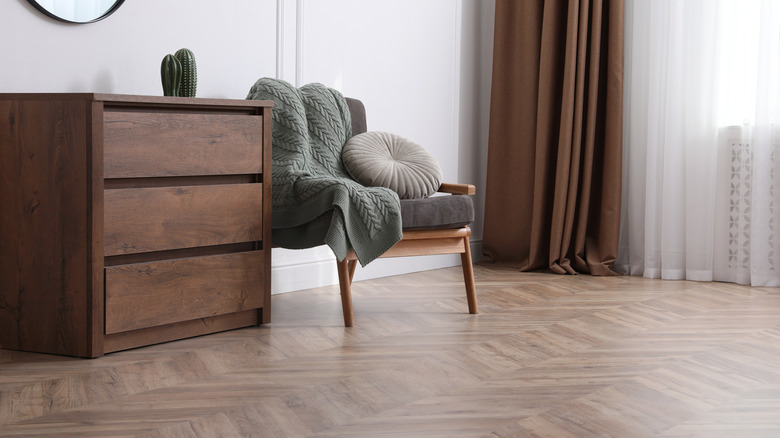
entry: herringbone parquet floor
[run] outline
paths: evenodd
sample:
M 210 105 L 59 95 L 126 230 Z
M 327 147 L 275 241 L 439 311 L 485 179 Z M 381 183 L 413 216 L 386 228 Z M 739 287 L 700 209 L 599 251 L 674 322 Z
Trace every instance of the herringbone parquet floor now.
M 0 350 L 0 436 L 113 436 L 404 437 L 654 437 L 780 437 L 780 291 L 773 288 L 750 288 L 730 284 L 660 281 L 628 277 L 563 276 L 476 267 L 481 315 L 467 315 L 460 270 L 454 268 L 355 283 L 353 290 L 357 326 L 346 330 L 342 325 L 338 288 L 332 287 L 274 296 L 273 324 L 116 353 L 90 360 Z

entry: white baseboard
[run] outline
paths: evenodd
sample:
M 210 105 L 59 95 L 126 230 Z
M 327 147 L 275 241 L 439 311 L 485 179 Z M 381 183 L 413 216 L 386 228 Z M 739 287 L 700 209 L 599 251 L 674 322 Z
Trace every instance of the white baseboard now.
M 282 293 L 333 285 L 338 284 L 335 259 L 329 248 L 323 246 L 307 250 L 294 251 L 279 249 L 273 249 L 272 278 L 272 294 Z M 355 281 L 370 279 L 455 266 L 459 266 L 461 262 L 459 255 L 444 255 L 379 259 L 371 263 L 365 268 L 358 266 L 355 275 Z M 470 242 L 473 261 L 477 262 L 481 257 L 481 240 Z

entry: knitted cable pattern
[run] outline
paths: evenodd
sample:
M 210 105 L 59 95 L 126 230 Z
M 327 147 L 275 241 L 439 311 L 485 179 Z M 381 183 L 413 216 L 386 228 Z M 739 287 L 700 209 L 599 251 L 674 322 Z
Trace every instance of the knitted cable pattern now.
M 273 234 L 273 245 L 290 248 L 302 248 L 302 242 L 310 243 L 310 236 L 299 236 L 288 231 L 297 228 L 307 230 L 306 225 L 330 211 L 334 212 L 324 242 L 329 245 L 339 260 L 343 260 L 350 248 L 354 249 L 360 263 L 364 266 L 381 255 L 402 238 L 400 204 L 397 194 L 389 189 L 364 186 L 354 181 L 345 169 L 341 159 L 342 148 L 351 135 L 351 117 L 345 98 L 337 91 L 316 83 L 297 88 L 284 81 L 271 78 L 261 78 L 251 87 L 247 99 L 274 100 L 272 138 L 273 174 L 272 217 L 272 231 L 286 231 Z

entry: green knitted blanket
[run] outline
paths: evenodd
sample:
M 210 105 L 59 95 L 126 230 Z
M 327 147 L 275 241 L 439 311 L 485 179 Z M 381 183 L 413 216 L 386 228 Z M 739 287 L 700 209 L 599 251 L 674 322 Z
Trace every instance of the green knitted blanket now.
M 316 83 L 297 88 L 279 79 L 261 78 L 251 88 L 247 99 L 274 100 L 272 133 L 273 179 L 272 239 L 275 246 L 296 249 L 311 247 L 325 243 L 331 248 L 338 259 L 343 260 L 350 248 L 354 249 L 360 263 L 364 266 L 381 255 L 402 238 L 400 204 L 397 194 L 389 189 L 363 186 L 352 179 L 342 164 L 341 153 L 344 144 L 351 137 L 351 117 L 345 98 L 337 91 Z

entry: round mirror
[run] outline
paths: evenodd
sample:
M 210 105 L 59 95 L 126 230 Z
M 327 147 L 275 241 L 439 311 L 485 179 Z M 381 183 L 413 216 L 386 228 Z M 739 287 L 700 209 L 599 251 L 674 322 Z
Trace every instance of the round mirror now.
M 121 6 L 124 0 L 27 0 L 31 5 L 46 15 L 57 20 L 72 23 L 88 23 L 100 20 L 110 15 Z

